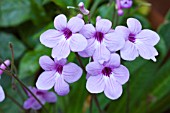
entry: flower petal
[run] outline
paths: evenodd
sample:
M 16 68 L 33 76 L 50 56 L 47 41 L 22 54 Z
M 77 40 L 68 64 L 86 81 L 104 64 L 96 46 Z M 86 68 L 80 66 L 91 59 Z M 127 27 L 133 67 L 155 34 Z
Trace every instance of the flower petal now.
M 102 65 L 97 62 L 90 62 L 88 65 L 87 63 L 86 70 L 90 75 L 96 75 L 101 74 L 103 67 L 103 65 Z
M 105 88 L 105 84 L 104 80 L 103 75 L 100 74 L 96 76 L 91 76 L 87 79 L 86 88 L 90 93 L 99 93 L 103 92 L 104 88 Z
M 122 47 L 123 49 L 124 43 L 125 45 L 125 40 L 123 36 L 122 37 L 119 33 L 115 32 L 110 33 L 106 34 L 104 40 L 103 40 L 107 48 L 112 52 L 114 52 L 120 50 Z
M 65 40 L 65 41 L 60 42 L 59 44 L 52 49 L 52 56 L 53 58 L 57 58 L 59 60 L 63 58 L 67 58 L 70 53 L 69 43 Z
M 77 17 L 72 17 L 68 22 L 67 27 L 74 33 L 78 32 L 82 29 L 84 25 L 84 21 L 81 19 Z
M 145 44 L 153 46 L 157 44 L 158 43 L 160 39 L 159 35 L 155 32 L 151 30 L 145 29 L 143 30 L 138 34 L 135 36 L 136 40 L 135 43 L 141 43 L 141 42 Z
M 135 35 L 139 33 L 141 31 L 142 27 L 141 23 L 136 19 L 134 18 L 130 18 L 127 20 L 127 24 L 129 29 L 131 33 L 131 34 Z
M 148 60 L 153 59 L 151 60 L 156 61 L 155 56 L 159 55 L 158 54 L 157 50 L 152 46 L 147 45 L 143 44 L 136 44 L 136 46 L 139 52 L 139 55 L 143 58 Z
M 44 98 L 46 102 L 53 103 L 55 103 L 57 100 L 56 94 L 53 92 L 48 92 L 44 94 L 43 97 Z
M 82 73 L 83 73 L 81 68 L 77 65 L 73 63 L 69 63 L 65 65 L 64 64 L 62 74 L 64 78 L 64 80 L 68 82 L 68 83 L 72 83 L 78 80 L 79 80 L 82 75 Z
M 139 56 L 138 50 L 137 49 L 134 44 L 135 43 L 129 42 L 131 41 L 127 41 L 126 40 L 125 45 L 120 51 L 121 58 L 125 60 L 131 61 L 135 59 L 135 58 Z
M 105 63 L 104 62 L 105 67 L 110 67 L 114 68 L 120 66 L 120 59 L 121 61 L 120 56 L 116 53 L 112 53 L 109 61 Z
M 62 76 L 61 76 L 56 79 L 55 88 L 56 93 L 61 96 L 64 96 L 68 94 L 70 90 L 69 87 L 68 83 L 65 82 Z
M 55 72 L 57 75 L 56 71 L 46 71 L 42 73 L 39 77 L 36 83 L 36 87 L 39 89 L 44 90 L 48 90 L 52 88 L 54 86 L 56 77 Z
M 1 102 L 5 99 L 5 95 L 2 87 L 0 84 L 0 102 Z
M 53 60 L 48 56 L 44 56 L 46 55 L 42 56 L 41 56 L 39 60 L 39 63 L 42 68 L 47 71 L 53 70 L 55 68 L 55 64 Z
M 23 105 L 24 109 L 30 109 L 35 101 L 36 100 L 32 97 L 33 98 L 28 98 L 24 103 Z
M 77 52 L 82 51 L 87 47 L 87 41 L 85 37 L 83 35 L 79 34 L 73 34 L 70 38 L 70 48 L 73 52 Z
M 110 20 L 105 19 L 101 19 L 97 21 L 96 24 L 96 31 L 103 32 L 101 33 L 106 33 L 111 29 L 112 23 Z
M 60 59 L 62 60 L 57 60 L 57 58 L 54 58 L 55 64 L 58 64 L 63 66 L 67 63 L 67 59 L 65 58 Z
M 119 35 L 120 36 L 124 38 L 126 41 L 128 39 L 130 32 L 130 31 L 127 27 L 123 26 L 117 26 L 115 29 L 115 33 L 116 31 Z
M 41 34 L 40 38 L 40 42 L 44 45 L 50 48 L 52 48 L 58 44 L 64 37 L 62 34 L 64 34 L 62 32 L 52 29 L 50 29 Z
M 91 24 L 88 24 L 84 25 L 84 27 L 80 30 L 80 34 L 81 34 L 86 38 L 88 39 L 93 37 L 95 32 L 95 29 L 93 25 Z
M 113 74 L 117 82 L 119 82 L 121 84 L 125 84 L 129 79 L 129 72 L 127 68 L 125 66 L 121 65 L 117 68 L 113 69 L 113 73 L 115 74 Z
M 105 63 L 104 62 L 104 61 L 108 61 L 110 58 L 110 52 L 106 47 L 104 44 L 102 44 L 97 47 L 95 52 L 94 53 L 93 57 L 94 61 L 96 61 L 100 63 L 101 64 Z
M 110 78 L 106 78 L 105 82 L 105 86 L 104 93 L 108 98 L 113 100 L 117 99 L 121 96 L 122 92 L 122 88 L 121 84 L 119 84 L 113 76 L 110 76 Z
M 54 20 L 54 26 L 57 30 L 61 31 L 65 29 L 67 25 L 67 19 L 65 15 L 63 14 L 59 14 L 61 15 L 56 16 Z

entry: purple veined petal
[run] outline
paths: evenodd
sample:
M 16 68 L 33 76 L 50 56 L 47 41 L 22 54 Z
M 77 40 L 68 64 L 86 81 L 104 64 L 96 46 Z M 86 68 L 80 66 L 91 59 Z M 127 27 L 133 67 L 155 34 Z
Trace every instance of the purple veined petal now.
M 108 49 L 112 52 L 118 51 L 119 50 L 123 48 L 125 44 L 125 40 L 120 34 L 116 32 L 114 32 L 106 34 L 104 40 L 103 41 Z
M 104 93 L 108 98 L 113 100 L 118 99 L 121 95 L 123 91 L 122 92 L 122 87 L 120 83 L 117 82 L 115 78 L 111 75 L 110 78 L 106 78 L 105 81 L 105 86 Z
M 67 59 L 65 58 L 60 59 L 62 60 L 57 60 L 57 58 L 54 58 L 55 64 L 58 64 L 63 66 L 67 63 Z
M 58 77 L 57 77 L 55 85 L 55 88 L 54 86 L 56 93 L 60 96 L 64 96 L 68 94 L 70 92 L 69 85 L 67 82 L 65 82 L 62 76 Z
M 102 65 L 97 62 L 90 62 L 88 65 L 87 63 L 86 70 L 90 75 L 96 75 L 96 76 L 100 74 L 101 74 L 103 67 L 104 69 L 103 65 Z
M 80 29 L 80 34 L 81 34 L 86 38 L 88 39 L 94 37 L 95 29 L 93 25 L 91 24 L 86 24 L 86 26 L 85 24 L 81 30 Z
M 77 17 L 73 17 L 68 21 L 67 28 L 68 28 L 74 33 L 78 32 L 82 29 L 84 25 L 84 21 L 81 19 Z
M 141 42 L 145 44 L 153 46 L 157 44 L 158 43 L 160 39 L 159 35 L 155 32 L 151 30 L 147 29 L 142 30 L 139 34 L 138 34 L 135 36 L 136 40 L 135 42 L 137 43 L 141 43 Z
M 53 103 L 55 103 L 57 100 L 56 94 L 53 92 L 48 92 L 44 94 L 43 97 L 44 98 L 46 102 Z
M 77 65 L 73 63 L 69 63 L 65 65 L 64 64 L 62 74 L 65 81 L 69 83 L 71 83 L 75 82 L 80 79 L 81 75 L 82 77 L 82 73 L 83 73 L 81 68 Z
M 24 109 L 30 109 L 35 101 L 36 100 L 32 97 L 30 98 L 29 98 L 25 101 L 23 105 Z
M 100 93 L 104 91 L 105 87 L 105 82 L 102 74 L 100 74 L 96 76 L 90 76 L 87 80 L 86 85 L 86 89 L 91 93 Z
M 93 38 L 89 39 L 88 38 L 87 43 L 88 43 L 86 48 L 85 49 L 85 50 L 78 52 L 79 55 L 83 57 L 89 57 L 93 56 L 94 53 L 96 49 L 97 45 L 97 41 Z
M 37 82 L 36 83 L 36 87 L 41 90 L 47 90 L 51 89 L 54 85 L 55 84 L 56 74 L 59 74 L 55 72 L 57 71 L 53 70 L 55 71 L 44 71 L 38 78 Z
M 120 0 L 120 4 L 122 8 L 130 8 L 132 6 L 133 2 L 132 0 Z
M 121 38 L 122 37 L 126 40 L 128 40 L 129 34 L 130 36 L 130 31 L 127 27 L 123 26 L 117 26 L 115 29 L 115 33 L 116 31 L 119 35 L 120 36 L 121 34 Z
M 86 75 L 86 80 L 91 76 L 88 72 Z
M 82 51 L 87 47 L 87 40 L 83 35 L 76 33 L 78 34 L 73 34 L 70 38 L 70 48 L 73 52 L 77 52 Z
M 137 49 L 134 44 L 135 43 L 129 42 L 131 41 L 127 41 L 126 40 L 125 45 L 120 51 L 120 55 L 122 59 L 130 61 L 134 60 L 135 58 L 139 56 L 138 50 Z
M 139 55 L 143 58 L 148 60 L 152 59 L 155 63 L 156 61 L 155 55 L 156 57 L 158 54 L 157 50 L 152 46 L 151 46 L 144 44 L 136 44 L 136 46 L 139 52 Z
M 103 65 L 104 61 L 108 61 L 110 58 L 110 52 L 106 47 L 104 44 L 100 44 L 96 49 L 96 50 L 93 55 L 93 57 L 94 61 L 99 62 L 101 65 L 102 63 Z
M 65 38 L 63 35 L 63 33 L 59 31 L 52 29 L 50 29 L 41 34 L 40 38 L 40 42 L 44 45 L 50 48 L 52 48 L 58 44 L 63 38 Z
M 10 65 L 10 60 L 5 60 L 4 63 L 3 62 L 0 66 L 0 77 L 1 79 L 1 74 L 3 74 L 3 71 L 6 70 L 7 67 L 5 67 Z M 4 66 L 4 64 L 5 64 L 5 65 Z
M 129 80 L 129 72 L 127 68 L 125 66 L 121 65 L 117 68 L 113 69 L 113 75 L 117 82 L 118 82 L 123 85 L 124 84 Z
M 5 94 L 1 85 L 0 86 L 0 102 L 2 102 L 5 98 Z
M 127 24 L 129 29 L 131 33 L 131 34 L 135 35 L 139 33 L 141 31 L 142 27 L 141 23 L 136 19 L 134 18 L 130 18 L 127 20 Z
M 67 58 L 70 53 L 70 49 L 69 44 L 67 40 L 60 42 L 59 44 L 52 49 L 52 56 L 53 58 L 57 58 L 59 60 L 63 58 Z
M 37 102 L 39 101 L 34 100 L 34 102 L 32 104 L 31 108 L 34 110 L 38 110 L 42 108 L 42 106 Z M 38 98 L 44 106 L 45 103 L 45 100 Z M 32 96 L 32 98 L 33 98 L 33 97 Z
M 115 30 L 111 28 L 108 32 L 109 33 L 111 33 L 115 31 Z
M 61 31 L 65 29 L 67 25 L 67 19 L 65 15 L 63 14 L 59 14 L 61 15 L 56 16 L 54 20 L 54 26 L 57 30 Z
M 96 31 L 103 32 L 101 33 L 106 33 L 111 29 L 112 23 L 110 20 L 105 19 L 101 19 L 97 21 L 96 24 Z
M 44 56 L 46 55 L 42 56 L 41 56 L 39 60 L 39 63 L 42 68 L 47 71 L 54 70 L 55 68 L 55 64 L 53 60 L 48 56 Z
M 113 68 L 121 66 L 120 65 L 120 60 L 121 62 L 120 56 L 116 53 L 112 53 L 110 58 L 108 62 L 107 62 L 103 64 L 107 67 L 112 67 Z

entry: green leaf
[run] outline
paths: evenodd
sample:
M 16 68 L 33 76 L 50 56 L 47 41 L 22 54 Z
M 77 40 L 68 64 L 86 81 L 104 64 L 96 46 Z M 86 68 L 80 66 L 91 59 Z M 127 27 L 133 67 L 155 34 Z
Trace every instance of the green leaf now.
M 165 19 L 166 17 L 166 20 L 170 22 L 170 11 L 169 9 L 168 14 L 167 12 Z

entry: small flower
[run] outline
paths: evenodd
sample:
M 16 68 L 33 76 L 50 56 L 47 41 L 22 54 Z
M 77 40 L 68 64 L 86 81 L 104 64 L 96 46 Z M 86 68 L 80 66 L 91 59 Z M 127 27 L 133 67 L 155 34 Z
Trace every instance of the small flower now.
M 52 56 L 53 58 L 57 58 L 59 60 L 63 58 L 67 58 L 70 53 L 70 50 L 74 52 L 77 52 L 82 51 L 86 48 L 87 44 L 87 42 L 86 38 L 82 35 L 78 33 L 82 28 L 84 26 L 84 22 L 81 18 L 77 17 L 72 17 L 67 24 L 67 19 L 65 15 L 61 14 L 57 16 L 56 17 L 54 20 L 54 25 L 57 30 L 53 29 L 48 30 L 41 35 L 40 38 L 40 42 L 46 46 L 52 48 Z
M 79 52 L 79 55 L 83 57 L 88 57 L 93 56 L 93 58 L 94 60 L 100 62 L 98 63 L 103 63 L 104 61 L 108 61 L 110 58 L 110 52 L 114 52 L 120 50 L 124 45 L 125 41 L 122 36 L 112 30 L 111 28 L 112 24 L 111 21 L 107 20 L 108 19 L 103 19 L 97 18 L 96 27 L 96 28 L 91 24 L 86 24 L 82 29 L 80 32 L 82 34 L 87 38 L 88 44 L 88 45 L 84 51 Z
M 42 56 L 39 61 L 41 67 L 45 70 L 39 77 L 36 83 L 37 88 L 43 90 L 48 90 L 52 88 L 54 85 L 54 88 L 57 94 L 61 96 L 67 95 L 69 93 L 70 89 L 69 88 L 69 84 L 67 83 L 72 83 L 76 81 L 81 78 L 82 73 L 82 69 L 80 67 L 73 63 L 70 63 L 66 64 L 67 60 L 66 59 L 62 59 L 60 60 L 54 59 L 54 62 L 50 57 L 46 56 Z
M 77 5 L 79 6 L 79 10 L 85 15 L 88 15 L 89 13 L 89 11 L 84 7 L 84 3 L 82 2 L 81 2 Z
M 2 87 L 1 86 L 0 84 L 0 102 L 1 102 L 5 99 L 5 95 Z
M 126 83 L 128 81 L 129 77 L 129 73 L 128 69 L 125 66 L 121 65 L 120 64 L 120 57 L 118 54 L 114 53 L 110 55 L 112 56 L 108 62 L 104 62 L 104 64 L 100 64 L 97 62 L 93 62 L 89 63 L 86 67 L 86 70 L 90 75 L 87 80 L 86 86 L 87 90 L 91 93 L 100 93 L 104 91 L 104 94 L 109 98 L 113 100 L 118 98 L 121 96 L 122 92 L 122 85 Z
M 47 102 L 50 103 L 55 103 L 57 100 L 57 98 L 54 92 L 49 92 L 45 90 L 38 90 L 37 88 L 33 87 L 29 87 L 29 88 L 32 92 L 40 101 L 43 105 Z M 26 109 L 31 109 L 38 110 L 42 107 L 34 97 L 28 92 L 27 93 L 29 98 L 25 101 L 23 107 Z
M 133 60 L 140 55 L 143 58 L 148 60 L 153 59 L 151 60 L 156 61 L 155 55 L 156 57 L 158 54 L 157 50 L 153 47 L 159 42 L 160 38 L 159 35 L 155 32 L 151 30 L 147 29 L 143 29 L 142 31 L 142 26 L 140 22 L 136 19 L 134 18 L 130 18 L 127 20 L 127 24 L 128 28 L 123 26 L 117 26 L 115 30 L 123 35 L 124 35 L 124 39 L 126 40 L 124 47 L 120 50 L 120 54 L 123 59 L 126 60 L 132 61 Z

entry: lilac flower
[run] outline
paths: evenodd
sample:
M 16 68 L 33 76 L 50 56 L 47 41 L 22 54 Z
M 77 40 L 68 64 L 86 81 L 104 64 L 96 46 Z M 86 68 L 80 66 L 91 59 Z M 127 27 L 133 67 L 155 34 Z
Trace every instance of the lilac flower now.
M 111 55 L 110 59 L 108 62 L 104 62 L 104 64 L 100 64 L 97 62 L 93 62 L 89 63 L 86 67 L 86 71 L 92 76 L 87 75 L 89 76 L 87 80 L 86 86 L 87 90 L 91 93 L 100 93 L 104 91 L 104 94 L 109 98 L 113 100 L 118 98 L 121 96 L 122 92 L 122 85 L 126 83 L 128 81 L 129 77 L 129 72 L 127 68 L 125 66 L 121 65 L 120 64 L 120 57 L 118 54 L 114 53 L 112 54 Z
M 5 99 L 5 95 L 2 87 L 1 86 L 0 84 L 0 102 L 1 102 Z
M 79 6 L 79 10 L 85 15 L 88 15 L 89 13 L 89 11 L 84 7 L 84 3 L 82 2 L 81 2 L 77 5 Z
M 93 56 L 93 58 L 94 60 L 100 62 L 98 63 L 103 63 L 104 61 L 108 61 L 110 58 L 110 52 L 114 52 L 119 50 L 123 47 L 125 42 L 123 38 L 121 35 L 115 32 L 113 32 L 112 28 L 111 30 L 112 22 L 106 19 L 100 19 L 100 16 L 98 19 L 97 17 L 96 28 L 91 24 L 87 24 L 81 29 L 80 33 L 84 35 L 87 38 L 88 44 L 87 48 L 83 51 L 79 52 L 79 55 L 83 57 L 88 57 Z
M 46 56 L 42 56 L 39 61 L 41 67 L 45 70 L 39 77 L 36 83 L 37 88 L 43 90 L 48 90 L 52 88 L 54 85 L 54 88 L 57 94 L 61 96 L 67 95 L 69 93 L 70 89 L 69 88 L 69 84 L 67 83 L 72 83 L 76 81 L 81 78 L 82 73 L 82 69 L 80 67 L 73 63 L 70 63 L 66 64 L 67 60 L 66 59 L 62 59 L 60 60 L 54 59 L 54 62 L 50 57 Z
M 29 87 L 29 88 L 32 92 L 40 101 L 43 105 L 47 102 L 50 103 L 55 103 L 57 100 L 57 98 L 54 92 L 49 92 L 45 90 L 38 90 L 37 88 L 33 87 Z M 42 107 L 34 97 L 28 92 L 27 93 L 29 98 L 25 101 L 23 107 L 26 109 L 32 109 L 37 110 L 41 108 Z
M 40 37 L 40 42 L 46 46 L 52 48 L 52 56 L 53 58 L 57 58 L 59 60 L 63 58 L 67 58 L 70 53 L 70 50 L 74 51 L 72 52 L 77 52 L 82 51 L 86 48 L 87 44 L 87 42 L 86 38 L 82 35 L 78 33 L 82 28 L 84 25 L 84 21 L 81 19 L 77 17 L 72 17 L 67 24 L 67 19 L 65 15 L 61 14 L 57 16 L 56 17 L 54 20 L 54 27 L 57 29 L 50 29 L 43 33 Z
M 132 61 L 133 60 L 140 55 L 143 58 L 148 60 L 153 59 L 151 60 L 156 61 L 155 55 L 156 57 L 158 54 L 157 50 L 153 47 L 159 42 L 160 38 L 157 33 L 153 31 L 148 29 L 143 29 L 142 31 L 142 28 L 141 24 L 138 20 L 133 18 L 129 18 L 127 21 L 128 28 L 123 26 L 119 26 L 114 30 L 124 35 L 124 37 L 126 41 L 124 47 L 120 50 L 120 54 L 123 59 L 126 60 Z

